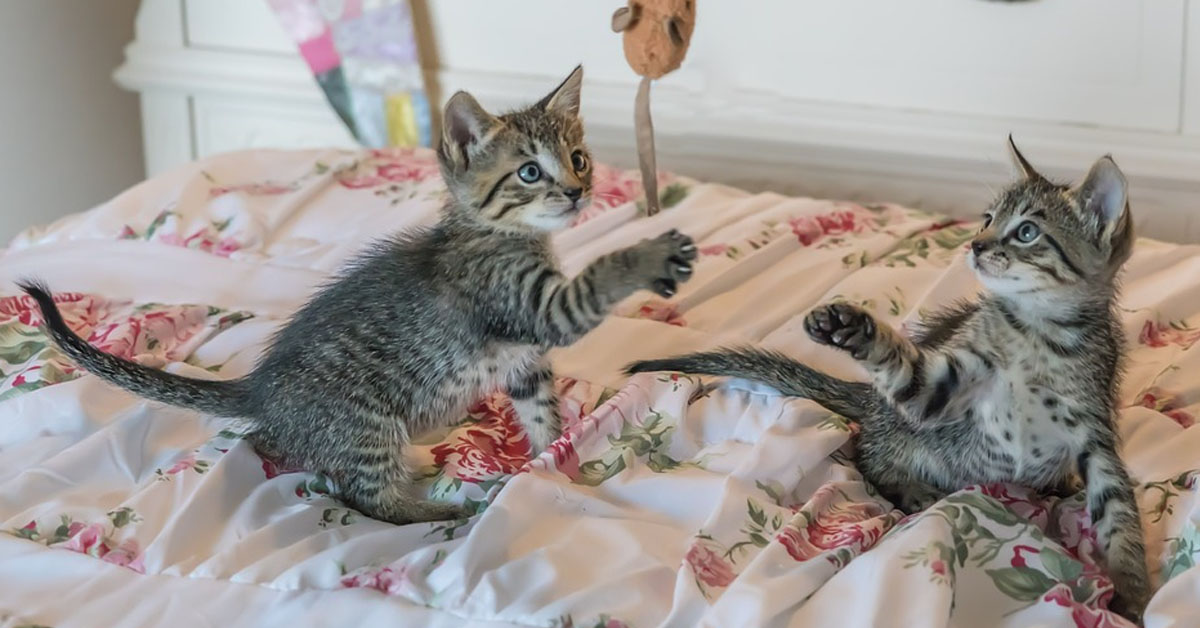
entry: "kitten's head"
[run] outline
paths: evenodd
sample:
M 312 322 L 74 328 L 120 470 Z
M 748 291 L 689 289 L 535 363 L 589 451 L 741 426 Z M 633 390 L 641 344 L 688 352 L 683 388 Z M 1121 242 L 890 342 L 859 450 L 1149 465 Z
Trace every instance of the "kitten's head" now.
M 1009 147 L 1023 178 L 1002 192 L 985 214 L 982 231 L 972 240 L 969 261 L 983 284 L 991 291 L 1002 294 L 1063 293 L 1080 288 L 1109 286 L 1131 253 L 1134 237 L 1132 221 L 1128 207 L 1126 179 L 1110 156 L 1101 157 L 1093 166 L 1083 182 L 1073 188 L 1052 183 L 1035 171 L 1009 137 Z
M 582 69 L 581 65 L 547 96 L 529 108 L 498 116 L 486 112 L 470 94 L 460 91 L 450 98 L 444 110 L 442 136 L 438 151 L 441 170 L 456 206 L 477 219 L 502 228 L 547 231 L 565 227 L 591 200 L 592 164 L 584 139 L 583 125 L 579 115 Z

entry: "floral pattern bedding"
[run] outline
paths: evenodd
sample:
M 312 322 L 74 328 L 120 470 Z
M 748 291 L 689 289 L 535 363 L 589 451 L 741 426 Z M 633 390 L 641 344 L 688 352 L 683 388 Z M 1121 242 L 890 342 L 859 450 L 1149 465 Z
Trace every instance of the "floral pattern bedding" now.
M 76 369 L 45 341 L 32 306 L 11 281 L 37 275 L 50 283 L 70 325 L 108 352 L 190 376 L 227 378 L 245 374 L 275 327 L 353 253 L 375 237 L 432 221 L 445 194 L 430 151 L 244 152 L 212 158 L 136 186 L 107 204 L 18 236 L 0 256 L 0 604 L 2 626 L 350 625 L 599 627 L 706 626 L 1054 626 L 1088 628 L 1128 625 L 1107 609 L 1113 587 L 1096 561 L 1094 534 L 1080 495 L 1059 500 L 1013 485 L 973 486 L 907 518 L 865 484 L 850 462 L 856 425 L 807 400 L 786 398 L 750 381 L 714 382 L 670 373 L 620 377 L 620 366 L 634 359 L 747 341 L 782 350 L 846 378 L 863 376 L 846 357 L 810 343 L 799 324 L 809 307 L 826 300 L 851 300 L 901 328 L 919 313 L 977 289 L 961 254 L 976 226 L 888 204 L 866 205 L 759 194 L 663 175 L 665 212 L 647 219 L 636 174 L 600 167 L 594 206 L 554 241 L 569 273 L 613 249 L 676 227 L 698 238 L 702 255 L 694 278 L 670 301 L 637 294 L 577 345 L 552 353 L 567 427 L 564 436 L 534 460 L 503 393 L 480 400 L 454 429 L 421 436 L 409 453 L 431 496 L 472 505 L 471 519 L 396 527 L 363 517 L 331 498 L 328 479 L 263 461 L 241 438 L 238 425 L 219 425 L 195 413 L 143 402 Z M 1200 430 L 1193 427 L 1200 397 L 1200 248 L 1141 240 L 1128 267 L 1123 308 L 1131 350 L 1120 423 L 1147 530 L 1148 559 L 1160 587 L 1147 614 L 1147 626 L 1190 625 L 1200 613 L 1200 487 Z

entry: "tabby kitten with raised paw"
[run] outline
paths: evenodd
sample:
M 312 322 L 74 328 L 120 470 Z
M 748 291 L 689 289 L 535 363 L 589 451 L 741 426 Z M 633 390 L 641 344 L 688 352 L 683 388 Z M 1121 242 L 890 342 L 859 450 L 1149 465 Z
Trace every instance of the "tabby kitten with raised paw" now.
M 218 415 L 248 419 L 249 440 L 259 451 L 288 465 L 329 474 L 341 498 L 367 515 L 398 524 L 466 516 L 461 506 L 419 499 L 400 451 L 413 435 L 463 418 L 467 406 L 496 389 L 506 389 L 535 451 L 540 451 L 561 434 L 551 371 L 544 354 L 551 347 L 569 345 L 600 323 L 613 304 L 644 288 L 668 298 L 690 275 L 697 250 L 690 239 L 674 230 L 598 259 L 573 279 L 562 275 L 550 247 L 549 231 L 566 226 L 590 200 L 592 167 L 579 114 L 582 68 L 577 68 L 557 89 L 530 108 L 498 116 L 486 112 L 469 93 L 459 92 L 447 102 L 438 157 L 450 197 L 435 227 L 407 232 L 378 244 L 308 302 L 277 334 L 254 370 L 240 380 L 210 381 L 188 378 L 148 368 L 99 351 L 68 329 L 44 286 L 28 281 L 21 287 L 38 301 L 53 341 L 80 366 L 114 384 L 149 399 Z
M 985 215 L 982 231 L 972 240 L 968 260 L 986 290 L 977 301 L 951 306 L 925 318 L 911 340 L 875 320 L 867 311 L 845 303 L 817 306 L 803 322 L 812 340 L 847 351 L 870 375 L 871 383 L 844 382 L 780 354 L 746 347 L 633 363 L 629 373 L 666 370 L 739 377 L 764 382 L 787 394 L 813 399 L 831 410 L 862 423 L 857 452 L 859 469 L 886 497 L 908 512 L 924 509 L 948 493 L 974 483 L 1014 482 L 1041 489 L 1064 490 L 1081 476 L 1086 486 L 1087 506 L 1116 588 L 1115 604 L 1126 616 L 1139 617 L 1150 594 L 1141 523 L 1130 477 L 1118 453 L 1119 441 L 1115 423 L 1125 341 L 1117 312 L 1117 274 L 1130 255 L 1134 239 L 1125 178 L 1111 158 L 1098 159 L 1083 183 L 1073 189 L 1047 181 L 1022 157 L 1009 138 L 1011 152 L 1025 175 L 1000 195 Z

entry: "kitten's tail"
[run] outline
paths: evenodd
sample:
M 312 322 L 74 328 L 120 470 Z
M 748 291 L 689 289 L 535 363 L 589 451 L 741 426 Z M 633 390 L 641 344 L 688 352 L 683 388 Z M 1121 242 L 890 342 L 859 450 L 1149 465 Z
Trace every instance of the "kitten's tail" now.
M 672 371 L 742 378 L 764 383 L 787 395 L 808 398 L 838 414 L 854 420 L 861 420 L 873 414 L 875 407 L 883 401 L 871 385 L 864 383 L 847 382 L 819 372 L 781 353 L 751 348 L 738 348 L 684 355 L 670 358 L 634 362 L 626 367 L 626 374 L 657 371 Z
M 19 287 L 36 301 L 42 313 L 45 327 L 56 346 L 81 367 L 115 385 L 148 399 L 220 416 L 248 418 L 248 398 L 244 380 L 216 381 L 189 378 L 154 369 L 102 352 L 72 331 L 63 319 L 46 286 L 39 282 L 26 280 L 18 282 Z

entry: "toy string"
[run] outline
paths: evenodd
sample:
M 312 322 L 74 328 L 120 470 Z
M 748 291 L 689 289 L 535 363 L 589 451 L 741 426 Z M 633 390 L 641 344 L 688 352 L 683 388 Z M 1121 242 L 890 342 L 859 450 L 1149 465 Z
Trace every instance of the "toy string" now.
M 650 112 L 650 100 L 649 96 L 651 79 L 645 76 L 639 84 L 635 104 L 635 128 L 638 158 L 646 199 L 646 215 L 655 215 L 660 210 L 657 186 L 657 174 L 653 130 Z

